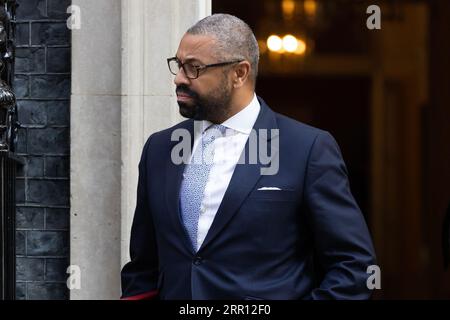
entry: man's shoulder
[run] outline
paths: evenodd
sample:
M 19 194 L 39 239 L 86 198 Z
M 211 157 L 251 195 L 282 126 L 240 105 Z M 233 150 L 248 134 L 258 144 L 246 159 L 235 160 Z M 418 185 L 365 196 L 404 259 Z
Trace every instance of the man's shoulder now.
M 280 137 L 284 136 L 289 139 L 300 139 L 303 141 L 313 141 L 318 135 L 327 134 L 327 132 L 323 130 L 313 126 L 307 124 L 279 113 L 274 112 L 276 119 L 277 124 L 280 131 Z

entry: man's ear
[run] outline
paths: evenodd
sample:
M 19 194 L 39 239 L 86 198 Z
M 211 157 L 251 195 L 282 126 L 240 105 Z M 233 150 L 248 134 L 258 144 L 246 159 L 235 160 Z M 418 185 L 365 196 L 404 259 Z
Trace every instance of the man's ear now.
M 248 80 L 251 69 L 251 64 L 247 61 L 243 61 L 236 65 L 234 72 L 233 87 L 236 88 L 242 87 Z

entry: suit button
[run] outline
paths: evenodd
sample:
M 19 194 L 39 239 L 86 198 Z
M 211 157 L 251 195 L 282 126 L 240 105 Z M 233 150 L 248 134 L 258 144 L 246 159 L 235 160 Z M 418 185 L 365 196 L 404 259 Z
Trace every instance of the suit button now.
M 194 265 L 198 265 L 197 266 L 202 264 L 203 259 L 200 257 L 196 257 L 194 260 Z

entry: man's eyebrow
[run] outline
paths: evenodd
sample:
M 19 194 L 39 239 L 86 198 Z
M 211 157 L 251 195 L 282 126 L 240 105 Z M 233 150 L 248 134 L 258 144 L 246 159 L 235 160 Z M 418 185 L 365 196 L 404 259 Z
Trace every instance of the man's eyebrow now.
M 192 57 L 193 58 L 188 58 L 183 61 L 183 63 L 190 62 L 197 62 L 201 64 L 203 64 L 199 59 Z M 180 62 L 181 60 L 180 58 L 176 56 L 176 57 Z

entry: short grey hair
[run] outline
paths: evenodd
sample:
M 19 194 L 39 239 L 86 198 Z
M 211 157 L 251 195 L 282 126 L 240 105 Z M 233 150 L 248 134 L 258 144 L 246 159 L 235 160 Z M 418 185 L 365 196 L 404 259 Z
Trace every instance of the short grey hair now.
M 241 60 L 247 60 L 251 65 L 250 77 L 255 85 L 258 72 L 259 54 L 259 49 L 257 40 L 251 28 L 242 20 L 232 15 L 226 14 L 214 14 L 199 21 L 187 30 L 187 34 L 200 35 L 210 35 L 215 38 L 217 47 L 214 53 L 219 59 Z

